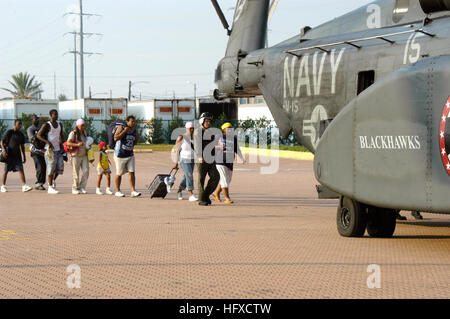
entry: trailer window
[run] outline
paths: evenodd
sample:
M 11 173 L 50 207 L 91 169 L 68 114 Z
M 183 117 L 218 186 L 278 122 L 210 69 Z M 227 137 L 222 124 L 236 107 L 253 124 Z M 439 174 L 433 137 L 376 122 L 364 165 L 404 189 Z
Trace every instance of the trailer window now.
M 89 108 L 88 111 L 89 115 L 101 115 L 103 110 L 104 109 L 96 108 Z
M 110 113 L 114 115 L 122 115 L 124 112 L 124 110 L 122 109 L 113 108 L 112 111 L 110 108 Z
M 172 107 L 161 107 L 159 108 L 160 112 L 161 113 L 172 113 L 173 111 Z
M 191 112 L 191 108 L 189 107 L 178 107 L 178 112 L 181 113 L 189 113 Z

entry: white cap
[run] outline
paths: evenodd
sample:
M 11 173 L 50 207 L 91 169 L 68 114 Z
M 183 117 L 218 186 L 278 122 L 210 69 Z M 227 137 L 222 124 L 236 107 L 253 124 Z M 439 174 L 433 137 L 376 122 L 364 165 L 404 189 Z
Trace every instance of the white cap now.
M 186 129 L 194 128 L 195 127 L 193 122 L 187 122 L 185 126 Z

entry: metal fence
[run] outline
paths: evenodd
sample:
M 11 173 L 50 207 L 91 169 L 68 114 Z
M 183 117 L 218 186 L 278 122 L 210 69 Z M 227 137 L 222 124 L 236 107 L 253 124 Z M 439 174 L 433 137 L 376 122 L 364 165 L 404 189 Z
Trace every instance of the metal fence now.
M 137 119 L 137 126 L 140 137 L 140 143 L 159 144 L 174 144 L 175 141 L 171 139 L 172 132 L 178 128 L 183 128 L 187 122 L 192 122 L 195 120 L 184 120 L 180 119 L 170 120 L 155 119 L 149 120 Z M 273 129 L 277 129 L 275 122 L 264 119 L 256 120 L 249 120 L 241 121 L 235 120 L 217 119 L 212 122 L 212 127 L 220 128 L 226 122 L 232 123 L 235 128 L 240 128 L 245 130 L 250 129 L 265 129 L 269 139 L 268 143 L 270 143 L 270 137 Z M 94 120 L 88 117 L 86 120 L 86 131 L 89 136 L 93 137 L 96 143 L 103 141 L 107 141 L 107 129 L 109 125 L 115 119 L 107 120 Z M 0 137 L 3 137 L 6 131 L 14 127 L 14 119 L 0 119 Z M 75 127 L 76 120 L 68 119 L 60 119 L 64 129 L 64 135 L 67 136 Z M 289 138 L 285 139 L 279 138 L 279 145 L 295 146 L 300 145 L 296 140 L 293 133 Z M 31 117 L 21 117 L 23 124 L 22 132 L 26 135 L 26 130 L 31 124 Z M 40 124 L 41 125 L 48 119 L 41 119 Z M 258 141 L 249 141 L 253 143 Z

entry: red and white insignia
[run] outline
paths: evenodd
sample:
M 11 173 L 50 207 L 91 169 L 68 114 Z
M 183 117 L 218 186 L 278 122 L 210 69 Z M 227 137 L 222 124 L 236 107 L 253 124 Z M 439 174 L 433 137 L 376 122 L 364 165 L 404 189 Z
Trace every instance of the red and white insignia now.
M 450 174 L 450 163 L 449 156 L 448 152 L 446 148 L 446 133 L 445 135 L 447 121 L 449 117 L 450 111 L 450 97 L 449 97 L 444 107 L 443 112 L 440 123 L 439 139 L 440 145 L 440 151 L 444 167 L 448 174 L 449 176 Z

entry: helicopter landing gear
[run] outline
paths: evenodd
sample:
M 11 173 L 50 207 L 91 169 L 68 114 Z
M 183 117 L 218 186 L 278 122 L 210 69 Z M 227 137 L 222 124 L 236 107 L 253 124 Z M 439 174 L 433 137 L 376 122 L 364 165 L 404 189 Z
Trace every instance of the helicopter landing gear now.
M 372 207 L 368 207 L 368 216 L 367 231 L 371 237 L 380 238 L 388 238 L 392 237 L 395 231 L 396 227 L 397 211 L 395 210 Z
M 363 237 L 367 228 L 368 233 L 371 237 L 380 238 L 389 238 L 393 236 L 396 226 L 397 211 L 396 210 L 367 206 L 352 199 L 344 196 L 342 196 L 339 203 L 337 214 L 337 226 L 339 234 L 344 237 Z
M 366 209 L 364 205 L 352 199 L 342 196 L 340 202 L 337 213 L 337 226 L 339 234 L 344 237 L 363 237 L 366 229 L 367 223 L 367 214 Z

